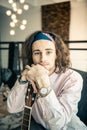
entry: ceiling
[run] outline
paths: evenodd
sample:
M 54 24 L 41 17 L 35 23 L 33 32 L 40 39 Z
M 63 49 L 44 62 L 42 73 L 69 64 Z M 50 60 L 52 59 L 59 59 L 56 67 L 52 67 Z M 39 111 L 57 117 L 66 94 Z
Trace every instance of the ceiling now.
M 26 0 L 26 3 L 28 3 L 30 7 L 31 6 L 40 6 L 44 5 L 57 3 L 69 1 L 86 1 L 84 0 Z M 8 0 L 0 0 L 0 13 L 4 13 L 7 9 L 11 9 L 12 8 L 10 4 L 9 5 Z M 15 1 L 16 0 L 14 0 L 14 1 Z M 19 0 L 17 0 L 17 1 L 18 1 Z
M 43 5 L 50 4 L 58 2 L 70 1 L 68 0 L 26 0 L 26 2 L 34 6 L 39 6 Z M 7 7 L 5 8 L 10 8 L 10 3 L 9 5 L 8 0 L 0 0 L 0 6 Z M 15 1 L 16 0 L 14 0 L 14 1 Z
M 71 0 L 26 0 L 26 3 L 28 3 L 33 6 L 38 6 L 50 4 L 61 2 L 69 1 L 73 1 Z M 0 0 L 0 6 L 4 7 L 5 8 L 11 8 L 10 3 L 9 5 L 8 0 Z M 82 0 L 77 0 L 79 1 L 80 1 Z M 76 1 L 76 0 L 72 0 L 75 1 Z M 14 0 L 14 1 L 15 1 L 16 0 Z M 17 1 L 18 1 L 19 0 L 17 0 Z

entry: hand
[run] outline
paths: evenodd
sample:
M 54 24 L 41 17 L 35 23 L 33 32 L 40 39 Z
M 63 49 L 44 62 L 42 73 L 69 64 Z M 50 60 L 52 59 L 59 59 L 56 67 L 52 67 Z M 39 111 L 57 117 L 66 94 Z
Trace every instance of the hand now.
M 39 92 L 38 91 L 36 85 L 34 81 L 28 77 L 28 72 L 30 67 L 27 65 L 25 68 L 25 69 L 21 74 L 21 80 L 26 81 L 27 79 L 30 83 L 31 82 L 33 88 L 35 93 Z M 27 67 L 28 66 L 28 69 Z
M 26 68 L 21 74 L 21 80 L 26 81 L 27 80 L 27 76 L 28 70 Z
M 30 79 L 34 81 L 37 85 L 38 89 L 43 88 L 41 87 L 46 87 L 50 86 L 49 75 L 49 71 L 45 68 L 42 66 L 38 64 L 36 65 L 32 65 L 32 67 L 28 66 L 26 66 L 26 69 L 29 69 L 27 76 L 28 76 L 27 79 L 29 78 Z

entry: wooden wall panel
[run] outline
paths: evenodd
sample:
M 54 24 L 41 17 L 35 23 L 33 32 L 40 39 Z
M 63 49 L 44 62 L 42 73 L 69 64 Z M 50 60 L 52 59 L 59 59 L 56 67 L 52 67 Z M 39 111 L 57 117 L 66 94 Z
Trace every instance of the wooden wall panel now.
M 69 33 L 70 17 L 70 2 L 62 2 L 64 3 L 59 3 L 55 4 L 47 5 L 41 7 L 42 17 L 42 30 L 49 31 L 53 32 L 60 35 L 61 36 L 63 40 L 69 40 Z

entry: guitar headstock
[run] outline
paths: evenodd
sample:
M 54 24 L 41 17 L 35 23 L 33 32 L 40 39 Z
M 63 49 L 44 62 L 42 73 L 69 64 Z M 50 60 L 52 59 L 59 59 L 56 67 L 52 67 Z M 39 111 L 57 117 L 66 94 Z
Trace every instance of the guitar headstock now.
M 26 95 L 25 100 L 25 105 L 29 107 L 33 107 L 32 106 L 34 103 L 36 97 L 36 93 L 34 91 L 31 83 L 29 82 L 28 81 L 28 86 Z

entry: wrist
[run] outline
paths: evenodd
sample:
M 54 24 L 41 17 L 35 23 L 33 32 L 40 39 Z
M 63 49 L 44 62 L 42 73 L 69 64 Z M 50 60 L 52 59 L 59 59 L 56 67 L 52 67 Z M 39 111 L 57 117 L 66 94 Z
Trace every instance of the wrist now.
M 29 81 L 21 78 L 23 77 L 21 76 L 19 77 L 18 78 L 18 82 L 21 84 L 25 84 Z
M 50 82 L 48 78 L 47 79 L 40 77 L 40 78 L 36 80 L 36 82 L 38 89 L 42 89 L 41 88 L 50 86 Z
M 52 90 L 50 86 L 48 87 L 43 87 L 39 89 L 39 93 L 41 97 L 44 97 L 48 95 L 51 91 Z

